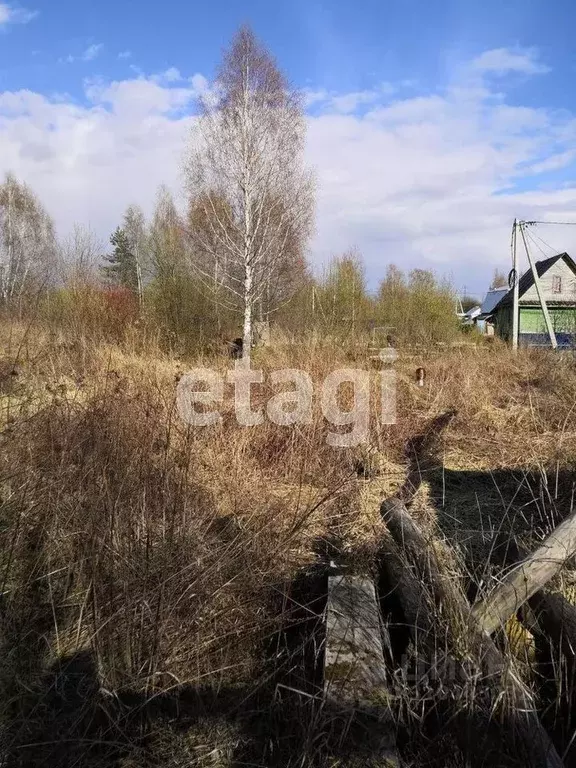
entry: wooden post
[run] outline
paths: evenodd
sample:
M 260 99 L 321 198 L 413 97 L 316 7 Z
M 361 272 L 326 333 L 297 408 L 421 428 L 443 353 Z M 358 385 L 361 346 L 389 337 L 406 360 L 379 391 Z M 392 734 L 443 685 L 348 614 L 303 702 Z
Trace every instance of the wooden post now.
M 457 583 L 453 578 L 446 578 L 438 560 L 432 541 L 426 537 L 407 511 L 406 507 L 402 501 L 396 498 L 392 498 L 383 502 L 381 509 L 382 516 L 388 528 L 394 539 L 415 565 L 421 577 L 425 579 L 433 593 L 435 602 L 442 612 L 450 615 L 452 624 L 456 621 L 460 624 L 460 629 L 465 625 L 469 611 L 468 601 Z
M 543 588 L 558 572 L 564 564 L 576 551 L 576 511 L 556 528 L 536 551 L 527 557 L 506 575 L 498 586 L 483 600 L 474 605 L 472 613 L 480 628 L 489 635 L 502 626 L 516 611 L 539 590 Z

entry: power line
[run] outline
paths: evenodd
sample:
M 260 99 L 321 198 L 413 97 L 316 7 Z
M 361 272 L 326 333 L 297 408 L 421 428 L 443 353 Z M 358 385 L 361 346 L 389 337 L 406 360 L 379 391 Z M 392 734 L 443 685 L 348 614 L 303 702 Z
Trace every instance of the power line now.
M 576 222 L 548 221 L 523 221 L 518 223 L 529 226 L 536 225 L 559 225 L 576 226 Z
M 531 221 L 523 221 L 518 223 L 526 227 L 536 225 L 572 226 L 576 226 L 576 222 L 554 221 L 542 221 L 535 220 Z M 546 255 L 532 238 L 536 238 L 554 253 L 558 253 L 558 249 L 552 246 L 542 238 L 534 232 L 530 232 L 526 229 L 527 234 L 529 233 L 533 242 L 545 256 Z
M 534 232 L 530 232 L 530 236 L 536 238 L 552 251 L 556 254 L 559 252 L 556 248 L 552 246 L 546 241 Z
M 543 256 L 547 258 L 547 254 L 532 236 L 532 234 L 528 231 L 527 230 L 526 234 L 531 243 L 541 252 Z

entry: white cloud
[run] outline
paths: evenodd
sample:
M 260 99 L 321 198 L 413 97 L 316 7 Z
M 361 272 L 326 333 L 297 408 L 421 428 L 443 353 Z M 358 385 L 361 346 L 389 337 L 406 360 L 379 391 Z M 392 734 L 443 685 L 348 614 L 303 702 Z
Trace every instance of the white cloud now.
M 482 73 L 491 73 L 499 75 L 511 72 L 515 72 L 527 75 L 540 74 L 548 73 L 550 68 L 538 61 L 538 52 L 534 49 L 519 49 L 513 50 L 505 48 L 488 50 L 472 61 L 472 69 Z
M 408 97 L 380 95 L 376 101 L 363 102 L 362 114 L 347 109 L 358 96 L 320 92 L 309 120 L 308 157 L 319 178 L 317 234 L 311 252 L 317 264 L 354 244 L 363 252 L 372 282 L 376 282 L 391 260 L 403 267 L 434 266 L 454 274 L 457 284 L 479 291 L 495 265 L 508 266 L 510 226 L 514 218 L 576 220 L 576 174 L 570 174 L 576 136 L 576 119 L 569 114 L 508 104 L 500 92 L 492 90 L 487 79 Z M 75 221 L 89 222 L 103 239 L 115 228 L 127 204 L 138 201 L 149 213 L 157 186 L 164 181 L 177 192 L 183 187 L 180 172 L 185 139 L 193 123 L 193 100 L 209 88 L 204 76 L 197 74 L 191 77 L 169 70 L 156 76 L 86 83 L 86 104 L 82 106 L 68 98 L 51 99 L 31 91 L 0 92 L 0 172 L 11 169 L 38 192 L 55 218 L 60 232 L 66 233 Z M 564 250 L 576 245 L 576 227 L 549 237 Z M 562 179 L 541 189 L 533 175 L 562 168 Z M 346 108 L 338 111 L 332 103 L 336 97 Z
M 97 44 L 92 44 L 86 48 L 81 57 L 83 61 L 91 61 L 97 58 L 103 48 L 102 42 Z
M 308 88 L 303 91 L 304 103 L 307 108 L 315 105 L 319 103 L 324 102 L 330 97 L 330 93 L 324 89 L 312 89 Z
M 175 67 L 171 67 L 166 70 L 162 72 L 157 75 L 152 76 L 152 78 L 155 82 L 168 84 L 178 82 L 183 80 L 182 76 L 179 70 Z
M 358 246 L 366 258 L 369 276 L 377 279 L 391 260 L 404 267 L 433 266 L 452 274 L 457 284 L 480 291 L 495 264 L 505 268 L 509 261 L 509 234 L 513 218 L 576 220 L 576 171 L 569 172 L 576 155 L 573 148 L 576 137 L 575 117 L 548 109 L 507 105 L 500 86 L 497 92 L 477 71 L 473 79 L 458 73 L 458 81 L 446 90 L 372 105 L 362 114 L 341 114 L 315 109 L 310 121 L 308 157 L 318 170 L 319 184 L 316 259 L 326 259 L 350 245 Z M 522 71 L 535 73 L 541 69 L 520 59 L 515 51 L 508 58 L 503 52 L 481 58 L 487 72 Z M 551 238 L 567 249 L 576 248 L 575 228 L 568 228 Z M 563 178 L 540 189 L 535 174 L 564 169 Z M 321 93 L 315 103 L 326 103 L 326 93 Z
M 183 95 L 174 95 L 153 83 L 136 80 L 88 88 L 93 104 L 82 107 L 69 102 L 54 102 L 40 95 L 27 91 L 0 94 L 0 171 L 11 169 L 33 186 L 55 218 L 59 232 L 65 234 L 75 221 L 89 223 L 103 238 L 114 229 L 126 205 L 133 201 L 142 203 L 149 211 L 157 186 L 164 182 L 176 189 L 180 186 L 179 172 L 184 140 L 194 118 L 187 116 L 172 118 L 174 103 L 183 104 Z
M 209 84 L 207 78 L 201 74 L 197 73 L 198 74 L 193 75 L 189 80 L 196 95 L 200 96 L 206 94 L 209 90 Z
M 78 61 L 89 62 L 97 58 L 101 52 L 104 46 L 102 43 L 89 45 L 79 56 L 77 56 L 70 54 L 65 57 L 60 59 L 60 62 L 71 63 Z
M 118 53 L 118 58 L 121 59 L 128 59 L 132 57 L 132 52 L 129 50 L 125 50 Z
M 338 93 L 330 92 L 324 89 L 307 89 L 304 93 L 304 100 L 306 107 L 321 106 L 323 110 L 331 110 L 335 112 L 344 114 L 356 112 L 361 107 L 376 103 L 384 97 L 392 95 L 397 89 L 389 83 L 383 83 L 376 88 L 357 91 L 342 94 Z
M 25 24 L 29 22 L 38 15 L 38 11 L 32 11 L 25 8 L 15 6 L 4 2 L 0 2 L 0 30 L 6 27 L 10 24 Z
M 179 113 L 191 107 L 194 101 L 199 94 L 193 84 L 180 87 L 175 87 L 173 74 L 167 78 L 164 73 L 147 78 L 139 77 L 134 79 L 109 82 L 98 80 L 87 80 L 85 90 L 87 98 L 98 108 L 105 109 L 113 116 L 122 116 L 130 121 L 158 115 L 171 116 L 175 122 L 174 113 Z
M 531 174 L 538 174 L 552 171 L 567 167 L 576 159 L 576 150 L 569 150 L 552 155 L 543 161 L 536 163 L 530 167 Z

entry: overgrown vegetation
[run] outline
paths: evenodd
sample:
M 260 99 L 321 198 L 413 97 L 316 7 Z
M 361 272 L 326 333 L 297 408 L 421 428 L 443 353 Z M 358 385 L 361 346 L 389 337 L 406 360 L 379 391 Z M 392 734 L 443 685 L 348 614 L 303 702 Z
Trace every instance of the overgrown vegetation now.
M 31 190 L 9 174 L 0 189 L 0 710 L 1 765 L 110 766 L 383 766 L 378 714 L 341 723 L 322 698 L 323 611 L 331 563 L 376 578 L 391 639 L 385 650 L 391 688 L 386 704 L 407 766 L 526 765 L 508 728 L 510 712 L 486 696 L 484 682 L 473 675 L 438 679 L 417 672 L 423 663 L 450 656 L 464 672 L 468 652 L 449 604 L 438 606 L 428 585 L 392 542 L 378 505 L 418 473 L 418 488 L 410 509 L 455 584 L 471 596 L 483 593 L 503 572 L 495 551 L 518 536 L 528 548 L 572 510 L 576 423 L 576 374 L 573 357 L 524 350 L 513 356 L 502 344 L 461 335 L 452 286 L 424 269 L 406 273 L 391 264 L 376 292 L 368 290 L 361 255 L 352 249 L 335 258 L 322 276 L 314 277 L 305 260 L 313 213 L 312 180 L 302 162 L 304 122 L 299 101 L 268 52 L 243 28 L 225 56 L 218 87 L 204 97 L 198 144 L 190 155 L 186 210 L 179 211 L 168 189 L 161 188 L 150 220 L 135 206 L 128 207 L 106 250 L 92 231 L 80 226 L 59 244 L 49 217 Z M 252 404 L 261 407 L 275 393 L 270 372 L 297 368 L 310 374 L 315 395 L 311 420 L 287 427 L 266 420 L 259 426 L 241 427 L 236 420 L 232 387 L 225 388 L 220 424 L 192 428 L 177 411 L 177 385 L 189 367 L 207 366 L 223 374 L 230 369 L 232 347 L 264 372 L 264 383 L 254 386 Z M 514 673 L 534 686 L 543 718 L 559 749 L 574 763 L 573 682 L 567 657 L 553 656 L 515 617 L 497 642 Z M 353 448 L 331 448 L 318 392 L 329 373 L 351 367 L 372 372 L 368 439 Z M 396 424 L 383 419 L 379 377 L 384 347 L 395 347 Z M 447 411 L 456 411 L 429 465 L 419 464 L 413 450 L 430 424 Z M 572 571 L 567 567 L 552 588 L 572 601 Z M 253 326 L 271 330 L 270 343 L 252 346 Z M 352 407 L 355 393 L 343 386 L 340 405 Z M 411 601 L 397 598 L 408 581 L 412 584 Z
M 126 340 L 148 334 L 159 341 L 164 352 L 192 353 L 218 348 L 242 332 L 242 316 L 229 301 L 224 288 L 208 289 L 191 264 L 190 242 L 186 239 L 183 222 L 168 191 L 164 189 L 159 192 L 156 210 L 149 226 L 144 226 L 141 214 L 131 209 L 125 216 L 139 218 L 141 229 L 137 235 L 139 254 L 137 261 L 126 229 L 119 227 L 111 237 L 112 251 L 100 267 L 101 248 L 93 234 L 79 226 L 61 248 L 59 266 L 50 262 L 51 278 L 44 275 L 45 264 L 30 265 L 17 300 L 4 301 L 4 315 L 80 338 Z M 257 306 L 256 316 L 293 338 L 328 334 L 334 339 L 350 339 L 371 334 L 375 327 L 382 332 L 374 339 L 379 343 L 389 335 L 399 344 L 457 341 L 462 331 L 455 311 L 455 295 L 450 285 L 436 279 L 432 272 L 416 269 L 406 275 L 396 267 L 390 266 L 376 293 L 368 292 L 361 256 L 355 252 L 334 259 L 323 276 L 315 279 L 303 265 L 292 265 L 281 290 L 279 305 L 274 312 Z
M 427 531 L 444 531 L 460 550 L 472 583 L 485 582 L 492 543 L 503 530 L 532 531 L 569 508 L 576 427 L 570 411 L 576 395 L 573 361 L 529 352 L 512 358 L 506 349 L 470 346 L 441 353 L 403 354 L 398 364 L 398 424 L 382 428 L 374 398 L 370 443 L 353 450 L 326 446 L 326 425 L 316 405 L 313 424 L 289 428 L 268 423 L 256 428 L 239 428 L 227 398 L 221 427 L 189 429 L 176 415 L 175 387 L 184 363 L 151 345 L 92 341 L 12 323 L 3 336 L 1 468 L 2 718 L 8 764 L 124 764 L 177 765 L 193 758 L 198 765 L 226 765 L 247 760 L 265 765 L 326 764 L 344 754 L 337 744 L 326 742 L 317 690 L 318 658 L 305 639 L 319 631 L 322 589 L 315 585 L 327 552 L 359 569 L 370 568 L 386 530 L 378 515 L 378 502 L 399 487 L 406 475 L 405 444 L 434 414 L 455 406 L 459 413 L 447 432 L 439 469 L 427 475 L 411 511 Z M 316 382 L 336 367 L 368 360 L 368 343 L 341 346 L 311 339 L 303 343 L 279 342 L 256 353 L 264 370 L 305 364 Z M 439 745 L 415 714 L 436 700 L 409 677 L 396 690 L 395 715 L 417 765 Z M 463 746 L 448 726 L 450 716 L 442 697 L 427 718 L 446 712 L 442 737 L 458 765 Z M 412 379 L 416 361 L 427 365 L 427 386 L 420 389 Z M 222 371 L 229 363 L 218 353 L 203 361 Z M 263 403 L 271 394 L 268 384 L 253 399 Z M 537 478 L 549 477 L 546 491 Z

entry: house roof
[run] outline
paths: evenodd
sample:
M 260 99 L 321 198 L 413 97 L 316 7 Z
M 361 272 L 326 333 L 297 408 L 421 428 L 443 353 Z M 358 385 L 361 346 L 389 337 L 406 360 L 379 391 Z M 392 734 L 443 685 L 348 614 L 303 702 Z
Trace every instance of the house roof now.
M 487 316 L 493 313 L 500 304 L 507 305 L 513 301 L 513 289 L 504 289 L 489 290 L 482 305 L 482 316 Z M 576 264 L 568 253 L 564 252 L 535 263 L 536 270 L 539 277 L 549 270 L 555 263 L 561 259 L 565 260 L 572 270 L 576 273 Z M 519 298 L 534 285 L 534 276 L 530 267 L 521 277 L 519 281 Z
M 477 305 L 472 307 L 460 316 L 463 325 L 472 325 L 479 315 L 481 310 L 480 306 Z
M 480 317 L 490 315 L 495 308 L 508 292 L 508 288 L 501 288 L 499 289 L 490 289 L 487 293 L 482 303 Z

